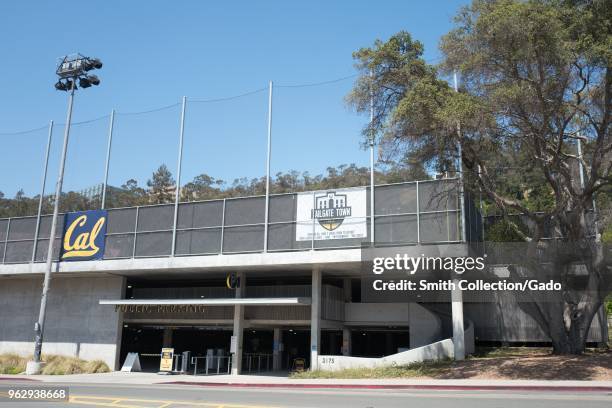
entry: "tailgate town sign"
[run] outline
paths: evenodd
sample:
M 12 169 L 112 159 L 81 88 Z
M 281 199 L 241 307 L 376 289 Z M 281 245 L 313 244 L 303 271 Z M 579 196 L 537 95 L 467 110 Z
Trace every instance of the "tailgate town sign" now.
M 298 194 L 297 203 L 297 212 L 296 241 L 362 238 L 366 238 L 367 234 L 366 209 L 366 188 L 350 189 L 302 193 Z

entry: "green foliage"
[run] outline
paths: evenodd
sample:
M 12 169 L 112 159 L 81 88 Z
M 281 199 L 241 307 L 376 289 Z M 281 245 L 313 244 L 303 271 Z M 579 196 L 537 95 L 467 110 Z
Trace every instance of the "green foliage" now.
M 528 228 L 516 217 L 509 218 L 511 219 L 505 218 L 500 219 L 485 229 L 485 241 L 500 242 L 525 242 L 524 236 L 528 234 Z
M 149 188 L 151 199 L 153 203 L 158 204 L 169 203 L 173 201 L 175 182 L 170 171 L 164 163 L 153 174 L 151 179 L 147 181 L 147 185 Z
M 596 190 L 587 186 L 612 185 L 610 169 L 602 158 L 612 142 L 609 134 L 612 98 L 604 96 L 612 93 L 611 13 L 604 1 L 508 0 L 474 0 L 471 5 L 464 7 L 455 19 L 456 28 L 443 37 L 440 45 L 445 59 L 439 67 L 430 66 L 422 59 L 423 45 L 403 31 L 354 53 L 357 68 L 361 74 L 347 100 L 359 112 L 368 113 L 372 98 L 374 102 L 374 121 L 364 128 L 364 136 L 380 135 L 383 154 L 400 158 L 409 153 L 430 168 L 443 172 L 456 172 L 457 144 L 462 146 L 462 160 L 468 188 L 482 192 L 488 201 L 504 214 L 523 213 L 533 220 L 535 239 L 543 229 L 547 213 L 569 239 L 580 239 L 588 234 L 577 214 L 584 213 Z M 591 160 L 583 191 L 576 188 L 578 160 L 575 155 L 575 133 L 585 138 L 584 155 Z M 456 71 L 460 73 L 461 85 L 457 93 L 448 83 L 449 76 Z
M 337 167 L 329 167 L 325 174 L 312 176 L 307 172 L 301 173 L 297 171 L 280 172 L 271 178 L 271 193 L 284 193 L 368 185 L 370 181 L 370 167 L 359 167 L 354 164 L 344 164 Z M 170 172 L 166 166 L 162 164 L 147 183 L 148 188 L 140 187 L 135 179 L 129 179 L 120 188 L 109 186 L 107 189 L 106 208 L 127 207 L 155 203 L 174 202 L 174 181 Z M 202 173 L 181 188 L 181 201 L 191 201 L 239 197 L 265 194 L 265 177 L 235 179 L 231 184 Z M 430 179 L 420 162 L 409 156 L 398 162 L 381 162 L 380 168 L 375 171 L 375 179 L 378 184 Z M 38 197 L 26 198 L 22 191 L 13 199 L 6 199 L 0 191 L 0 218 L 31 215 L 37 215 Z M 73 211 L 99 208 L 100 197 L 89 198 L 77 192 L 69 192 L 62 195 L 61 203 L 61 211 Z M 43 214 L 52 212 L 52 198 L 44 197 Z
M 443 37 L 440 46 L 444 59 L 439 67 L 429 66 L 422 58 L 422 44 L 403 31 L 384 41 L 376 40 L 371 47 L 361 49 L 353 55 L 360 75 L 347 101 L 360 113 L 368 113 L 373 99 L 374 121 L 363 129 L 364 136 L 369 137 L 376 132 L 384 155 L 401 158 L 409 154 L 430 169 L 453 174 L 461 162 L 468 190 L 486 197 L 487 214 L 502 214 L 506 220 L 490 227 L 487 233 L 490 239 L 501 241 L 521 240 L 544 246 L 550 230 L 566 241 L 583 245 L 593 238 L 588 217 L 593 201 L 612 188 L 612 73 L 612 8 L 606 0 L 474 0 L 455 17 L 455 28 Z M 602 300 L 595 294 L 586 301 L 541 305 L 539 315 L 534 307 L 530 314 L 550 336 L 557 353 L 582 353 L 586 339 L 573 336 L 576 326 L 591 323 L 581 321 L 592 318 L 591 305 Z M 598 285 L 605 265 L 586 261 L 589 277 Z M 601 257 L 601 247 L 585 245 L 584 259 Z M 529 226 L 528 230 L 511 222 L 511 214 L 520 214 Z M 566 326 L 562 317 L 567 311 L 579 317 Z M 577 156 L 576 138 L 582 139 L 583 156 Z M 579 182 L 578 169 L 584 161 L 584 185 Z M 455 72 L 460 79 L 460 86 L 449 86 Z M 611 216 L 599 223 L 607 232 Z

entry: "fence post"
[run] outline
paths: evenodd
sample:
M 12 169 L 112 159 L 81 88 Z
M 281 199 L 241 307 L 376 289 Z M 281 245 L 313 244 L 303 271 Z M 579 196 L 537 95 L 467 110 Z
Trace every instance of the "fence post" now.
M 220 251 L 219 249 L 220 254 L 223 254 L 224 240 L 225 219 L 226 204 L 226 200 L 224 197 L 223 201 L 222 216 L 221 228 L 220 245 Z
M 268 252 L 269 216 L 270 190 L 270 173 L 271 151 L 271 141 L 272 119 L 272 106 L 273 84 L 271 80 L 269 84 L 268 117 L 267 142 L 266 178 L 265 204 L 264 247 L 264 252 Z
M 419 199 L 420 201 L 419 192 L 419 183 L 420 182 L 416 181 L 416 211 L 417 231 L 417 244 L 420 244 L 421 241 L 420 236 L 420 204 Z
M 115 111 L 116 110 L 112 109 L 110 119 L 107 148 L 105 166 L 104 178 L 102 194 L 101 203 L 101 209 L 105 209 L 106 195 L 108 180 L 109 166 L 111 151 L 113 133 L 114 123 Z
M 172 240 L 171 255 L 173 258 L 175 254 L 176 240 L 176 233 L 178 217 L 178 210 L 180 195 L 181 172 L 183 147 L 184 131 L 185 114 L 186 106 L 186 97 L 183 95 L 182 102 L 181 117 L 180 121 L 179 144 L 179 148 L 177 170 L 177 174 L 175 191 L 174 214 L 174 218 L 172 234 Z
M 37 245 L 39 234 L 41 219 L 42 207 L 44 198 L 44 194 L 48 169 L 49 156 L 52 139 L 52 135 L 54 123 L 52 119 L 49 124 L 48 137 L 45 156 L 44 165 L 43 175 L 41 185 L 41 190 L 39 198 L 37 218 L 32 253 L 32 258 L 31 262 L 34 263 L 35 261 L 37 249 Z
M 136 209 L 135 220 L 134 235 L 132 253 L 132 258 L 135 258 L 136 254 L 135 255 L 137 240 L 138 227 L 139 217 L 139 206 L 137 206 Z
M 5 240 L 4 244 L 5 243 L 3 251 L 2 263 L 4 264 L 5 262 L 6 255 L 8 243 L 8 241 L 10 230 L 11 218 L 9 218 L 7 224 Z
M 315 229 L 315 218 L 316 217 L 312 216 L 312 233 L 311 246 L 311 250 L 314 250 L 315 246 L 314 247 Z M 316 210 L 316 198 L 314 190 L 312 193 L 313 201 L 313 216 L 314 214 L 314 210 Z

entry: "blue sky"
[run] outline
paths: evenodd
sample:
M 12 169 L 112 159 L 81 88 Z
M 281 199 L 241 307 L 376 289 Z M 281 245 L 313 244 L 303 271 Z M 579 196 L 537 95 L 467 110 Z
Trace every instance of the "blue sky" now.
M 182 96 L 207 99 L 231 96 L 266 87 L 270 79 L 277 85 L 314 83 L 355 74 L 351 52 L 405 29 L 425 44 L 427 60 L 439 59 L 438 41 L 452 26 L 452 17 L 465 1 L 350 1 L 221 1 L 127 1 L 81 2 L 13 1 L 0 3 L 0 51 L 3 56 L 0 66 L 0 134 L 43 127 L 52 119 L 61 124 L 65 121 L 67 95 L 53 88 L 57 58 L 72 51 L 98 57 L 104 62 L 100 86 L 77 91 L 73 122 L 101 119 L 72 127 L 64 189 L 82 189 L 102 182 L 109 112 L 117 109 L 109 183 L 118 186 L 133 177 L 143 186 L 155 168 L 164 162 L 175 174 L 180 110 L 178 105 L 149 114 L 125 115 L 179 103 Z M 274 88 L 272 173 L 294 169 L 319 175 L 327 167 L 345 163 L 368 164 L 368 153 L 360 148 L 360 131 L 368 117 L 358 116 L 347 108 L 343 99 L 351 87 L 353 78 L 324 86 L 297 88 Z M 235 178 L 262 176 L 265 171 L 267 96 L 265 91 L 241 98 L 218 103 L 188 102 L 182 184 L 203 172 L 230 182 Z M 47 132 L 46 128 L 26 134 L 0 136 L 0 190 L 10 197 L 21 187 L 29 195 L 38 194 Z M 56 178 L 63 127 L 55 125 L 47 188 L 49 192 Z

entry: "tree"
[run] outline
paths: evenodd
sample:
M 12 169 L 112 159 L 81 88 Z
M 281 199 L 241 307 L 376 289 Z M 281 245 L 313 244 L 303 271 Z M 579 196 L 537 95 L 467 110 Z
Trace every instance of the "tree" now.
M 375 131 L 380 135 L 382 150 L 401 158 L 408 152 L 439 171 L 456 171 L 458 144 L 462 147 L 461 160 L 468 188 L 479 189 L 506 219 L 506 225 L 528 245 L 528 255 L 535 255 L 540 247 L 554 245 L 544 239 L 551 220 L 565 242 L 579 249 L 571 253 L 577 257 L 566 261 L 582 263 L 588 271 L 583 290 L 568 291 L 556 302 L 543 302 L 536 298 L 521 305 L 552 339 L 554 353 L 580 354 L 584 349 L 588 330 L 609 289 L 605 252 L 592 236 L 588 215 L 595 195 L 606 191 L 612 183 L 612 140 L 610 134 L 612 95 L 612 10 L 605 1 L 505 0 L 475 0 L 471 5 L 462 9 L 455 19 L 456 28 L 442 38 L 441 47 L 444 57 L 441 70 L 424 62 L 422 44 L 405 32 L 398 33 L 385 42 L 376 41 L 373 47 L 360 49 L 354 55 L 361 74 L 348 100 L 358 111 L 367 112 L 372 96 L 375 110 L 374 122 L 363 130 L 365 137 Z M 462 80 L 461 89 L 457 93 L 442 76 L 458 71 Z M 509 217 L 520 212 L 533 226 L 527 233 Z M 543 269 L 532 263 L 523 268 L 512 268 L 515 279 L 525 270 L 537 276 Z M 585 168 L 584 188 L 578 183 L 576 176 L 579 163 Z M 577 156 L 576 141 L 583 141 L 584 156 Z
M 153 174 L 151 179 L 146 182 L 149 189 L 150 198 L 152 202 L 158 204 L 169 203 L 173 201 L 175 182 L 170 171 L 164 163 Z
M 221 196 L 221 187 L 225 184 L 223 180 L 214 178 L 204 173 L 197 176 L 190 182 L 185 185 L 181 190 L 181 196 L 188 201 L 193 200 L 204 200 L 218 198 Z

